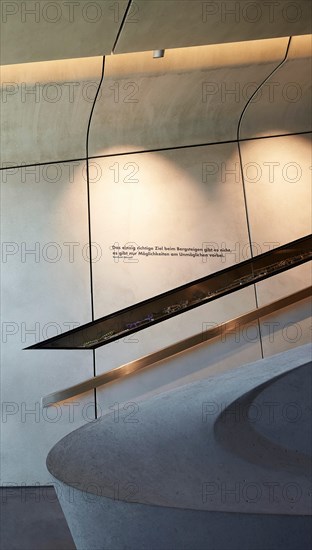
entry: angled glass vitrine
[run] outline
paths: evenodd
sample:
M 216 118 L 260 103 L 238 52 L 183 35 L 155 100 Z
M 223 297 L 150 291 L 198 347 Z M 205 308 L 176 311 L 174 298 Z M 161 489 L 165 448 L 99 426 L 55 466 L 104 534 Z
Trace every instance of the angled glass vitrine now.
M 108 343 L 136 332 L 214 300 L 272 276 L 302 264 L 312 259 L 312 236 L 309 235 L 237 264 L 200 279 L 191 282 L 106 316 L 62 334 L 31 346 L 25 349 L 95 349 Z

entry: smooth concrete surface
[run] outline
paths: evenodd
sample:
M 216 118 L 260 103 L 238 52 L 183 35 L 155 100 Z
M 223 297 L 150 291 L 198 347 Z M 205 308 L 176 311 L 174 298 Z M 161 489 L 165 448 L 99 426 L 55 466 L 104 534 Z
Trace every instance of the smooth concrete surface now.
M 41 409 L 40 401 L 42 396 L 58 385 L 70 385 L 91 376 L 93 372 L 92 352 L 86 352 L 82 358 L 80 351 L 24 351 L 25 347 L 89 321 L 91 316 L 90 297 L 88 232 L 85 163 L 54 165 L 1 172 L 1 235 L 2 241 L 1 274 L 1 403 L 1 482 L 33 485 L 37 482 L 48 483 L 48 476 L 45 466 L 45 458 L 52 442 L 94 417 L 94 392 L 87 393 L 74 403 L 67 403 L 53 407 L 49 411 Z
M 52 2 L 1 2 L 1 63 L 4 65 L 56 59 L 77 58 L 111 54 L 116 41 L 115 53 L 150 51 L 161 48 L 167 49 L 237 41 L 247 41 L 311 33 L 311 4 L 305 0 L 263 4 L 262 0 L 234 2 L 230 0 L 222 3 L 197 0 L 134 0 L 130 3 L 126 0 L 115 2 L 104 0 L 93 2 L 82 0 L 76 3 L 59 0 Z M 123 17 L 128 6 L 127 18 L 123 25 Z
M 0 505 L 1 509 L 0 518 L 0 546 L 2 550 L 75 550 L 76 548 L 67 525 L 64 515 L 60 506 L 54 488 L 45 486 L 39 487 L 13 486 L 9 487 L 0 488 Z
M 23 2 L 1 2 L 1 61 L 2 65 L 71 58 L 87 57 L 110 54 L 117 36 L 128 2 L 127 0 L 119 0 L 115 4 L 109 0 L 94 2 L 83 0 L 76 2 L 66 2 L 59 0 L 52 2 L 27 0 Z
M 45 335 L 46 325 L 53 324 L 48 331 L 68 329 L 67 323 L 82 323 L 90 320 L 89 264 L 86 260 L 87 230 L 85 164 L 60 163 L 56 166 L 35 167 L 2 171 L 3 241 L 12 244 L 2 268 L 2 280 L 6 293 L 2 302 L 3 330 L 15 333 L 3 333 L 2 358 L 2 397 L 4 404 L 2 439 L 3 458 L 2 481 L 23 483 L 46 482 L 45 456 L 48 449 L 61 437 L 75 427 L 91 421 L 94 416 L 94 397 L 92 393 L 43 412 L 39 404 L 42 395 L 92 376 L 92 354 L 88 352 L 22 352 L 24 347 Z M 163 262 L 160 268 L 151 258 L 142 258 L 139 264 L 112 261 L 110 246 L 119 238 L 128 239 L 127 226 L 119 226 L 121 209 L 130 204 L 136 209 L 137 234 L 158 237 L 160 227 L 164 239 L 167 233 L 153 203 L 166 213 L 169 228 L 174 215 L 173 237 L 180 240 L 185 233 L 177 228 L 187 220 L 186 229 L 196 231 L 196 219 L 181 195 L 181 184 L 190 204 L 196 199 L 199 210 L 201 197 L 210 197 L 207 230 L 204 223 L 200 236 L 204 235 L 204 242 L 211 242 L 211 226 L 220 243 L 228 235 L 227 214 L 232 214 L 231 232 L 238 230 L 232 261 L 242 261 L 248 252 L 246 230 L 239 225 L 244 218 L 244 213 L 237 155 L 232 144 L 164 153 L 164 171 L 159 170 L 158 153 L 155 164 L 150 156 L 138 155 L 139 177 L 144 176 L 139 183 L 149 182 L 151 210 L 142 221 L 140 204 L 129 201 L 136 182 L 123 182 L 134 166 L 124 168 L 131 157 L 124 157 L 125 164 L 117 157 L 91 166 L 92 237 L 100 247 L 100 258 L 93 265 L 96 289 L 96 316 L 111 311 L 158 291 L 183 282 L 206 272 L 207 263 L 198 263 L 194 258 L 169 270 Z M 196 356 L 184 355 L 182 361 L 174 361 L 113 385 L 97 391 L 99 414 L 117 403 L 128 403 L 207 375 L 218 370 L 228 369 L 261 358 L 258 334 L 254 328 L 243 337 L 235 336 L 225 343 L 209 346 L 208 366 L 204 346 Z M 255 300 L 253 289 L 249 288 L 179 318 L 179 324 L 171 321 L 164 325 L 96 351 L 96 370 L 98 374 L 190 334 L 254 308 Z M 107 239 L 101 194 L 108 198 L 117 188 L 121 201 L 115 203 L 116 224 Z M 179 209 L 168 204 L 165 211 L 156 190 L 162 185 L 162 194 L 169 198 L 168 184 L 164 185 L 168 178 L 172 181 L 172 198 L 179 197 Z M 108 284 L 120 282 L 113 299 L 111 291 L 103 292 L 104 264 L 112 270 Z M 282 338 L 280 347 L 275 348 L 269 340 L 264 352 L 269 355 L 294 344 Z M 114 183 L 114 170 L 108 169 L 118 162 L 122 181 Z M 202 180 L 203 164 L 219 174 L 205 174 L 206 189 Z M 225 166 L 229 171 L 222 182 L 222 164 L 232 152 L 231 160 Z M 210 269 L 222 268 L 224 264 L 215 257 Z M 61 250 L 62 261 L 53 262 L 53 253 Z M 206 221 L 207 206 L 202 201 L 202 215 Z M 149 225 L 151 212 L 155 217 L 156 228 Z M 229 203 L 222 215 L 222 196 Z M 267 302 L 275 298 L 274 290 L 267 294 Z M 37 449 L 35 443 L 43 438 L 45 442 Z M 309 339 L 309 326 L 307 320 L 305 334 Z M 29 224 L 35 213 L 38 222 Z M 33 254 L 25 254 L 28 249 L 38 250 Z M 193 237 L 186 245 L 194 246 Z M 74 263 L 70 259 L 70 250 L 74 255 Z M 300 286 L 307 280 L 299 278 Z M 56 242 L 56 248 L 46 246 Z M 129 290 L 129 280 L 134 290 Z M 23 461 L 18 459 L 22 451 Z
M 2 62 L 14 64 L 1 66 L 2 84 L 1 110 L 3 131 L 1 167 L 13 162 L 12 170 L 1 170 L 3 260 L 1 266 L 3 284 L 2 315 L 2 483 L 48 483 L 45 461 L 47 450 L 71 429 L 94 420 L 94 392 L 43 411 L 40 406 L 40 396 L 80 381 L 110 369 L 177 340 L 256 307 L 253 287 L 242 291 L 166 323 L 96 351 L 94 366 L 91 351 L 21 351 L 27 345 L 91 320 L 91 298 L 85 161 L 62 162 L 67 159 L 85 158 L 87 126 L 102 67 L 102 55 L 108 52 L 126 2 L 100 2 L 108 18 L 89 24 L 80 14 L 94 16 L 97 3 L 79 2 L 79 6 L 65 6 L 66 2 L 57 2 L 62 10 L 61 20 L 51 23 L 56 2 L 0 3 L 18 12 L 8 16 L 1 37 L 5 41 Z M 95 315 L 102 315 L 213 270 L 225 267 L 217 257 L 204 263 L 190 256 L 161 262 L 140 256 L 140 263 L 112 262 L 112 244 L 161 238 L 164 245 L 183 246 L 230 243 L 234 250 L 227 260 L 235 263 L 249 257 L 247 222 L 236 146 L 189 147 L 177 152 L 117 156 L 122 151 L 196 144 L 202 140 L 236 139 L 237 120 L 253 88 L 283 59 L 288 41 L 288 32 L 282 37 L 259 41 L 252 24 L 252 41 L 168 50 L 163 59 L 152 60 L 152 52 L 106 57 L 106 73 L 90 129 L 91 154 L 113 154 L 109 159 L 95 159 L 90 163 L 91 225 L 96 257 L 93 263 Z M 140 399 L 261 358 L 261 348 L 256 325 L 222 343 L 206 346 L 130 378 L 97 390 L 99 415 L 119 403 L 124 415 L 134 410 Z M 298 205 L 295 213 L 284 207 L 285 188 L 282 184 L 277 195 L 268 192 L 252 205 L 250 188 L 247 199 L 252 229 L 264 250 L 271 239 L 293 240 L 306 224 L 306 206 L 299 183 L 296 196 L 291 190 L 288 204 Z M 307 305 L 291 311 L 291 318 L 303 328 L 302 338 L 293 342 L 282 330 L 288 318 L 284 312 L 272 343 L 269 329 L 262 324 L 262 345 L 266 356 L 309 340 Z M 257 293 L 259 302 L 271 302 L 281 292 L 290 293 L 307 284 L 307 265 L 273 283 Z M 166 34 L 166 25 L 189 45 L 182 19 L 187 15 L 190 34 L 193 20 L 187 14 L 191 4 L 184 11 L 175 9 L 156 27 Z M 300 75 L 296 68 L 305 64 L 304 39 L 292 41 L 290 62 L 284 65 L 284 84 Z M 301 128 L 303 101 L 284 111 L 292 128 Z M 233 16 L 226 20 L 231 40 L 245 40 L 246 21 L 233 25 Z M 269 29 L 273 37 L 286 30 L 279 15 Z M 276 161 L 257 147 L 253 162 Z M 162 4 L 157 1 L 139 7 L 141 16 L 147 7 L 151 16 Z M 283 219 L 274 225 L 279 203 L 291 230 L 285 231 Z M 298 147 L 288 149 L 285 160 L 299 162 Z M 250 114 L 257 132 L 264 113 Z M 69 9 L 77 10 L 74 22 L 62 17 Z M 40 22 L 35 14 L 25 16 L 25 8 L 40 9 Z M 273 150 L 281 145 L 276 137 L 268 145 Z M 303 32 L 299 19 L 291 34 Z M 165 2 L 163 8 L 170 11 L 174 3 Z M 226 27 L 212 24 L 221 34 Z M 133 23 L 133 29 L 145 29 L 143 25 Z M 274 210 L 267 206 L 274 197 Z M 13 166 L 33 164 L 18 170 Z M 38 62 L 59 57 L 68 59 Z M 257 29 L 268 32 L 261 23 Z M 146 41 L 153 37 L 144 31 Z M 129 18 L 123 31 L 130 28 Z M 113 22 L 107 32 L 107 21 Z
M 1 115 L 2 127 L 5 131 L 5 139 L 1 139 L 1 167 L 12 166 L 17 166 L 57 161 L 81 159 L 86 157 L 86 138 L 89 119 L 96 92 L 101 78 L 103 61 L 102 56 L 93 58 L 77 59 L 10 65 L 1 68 Z M 51 184 L 56 183 L 53 179 L 54 175 L 51 175 Z
M 236 139 L 238 121 L 242 110 L 255 87 L 260 84 L 284 57 L 288 41 L 287 37 L 269 40 L 251 41 L 247 49 L 244 43 L 215 45 L 169 51 L 163 59 L 152 59 L 151 52 L 111 56 L 106 57 L 104 80 L 96 105 L 90 133 L 90 155 L 97 155 L 232 140 Z M 6 130 L 6 139 L 1 142 L 1 167 L 11 163 L 18 165 L 84 158 L 86 154 L 86 133 L 94 98 L 102 73 L 102 57 L 95 57 L 1 66 L 1 113 L 3 126 Z M 283 97 L 276 93 L 276 101 L 284 101 Z M 264 93 L 269 96 L 271 89 L 267 87 Z
M 239 117 L 248 99 L 254 90 L 284 58 L 288 42 L 287 38 L 264 41 L 251 41 L 249 49 L 244 42 L 168 51 L 163 59 L 153 59 L 150 52 L 112 56 L 106 59 L 105 77 L 100 96 L 96 104 L 90 135 L 90 154 L 98 155 L 198 144 L 213 143 L 221 141 L 236 140 Z
M 102 261 L 93 264 L 95 309 L 95 317 L 100 317 L 127 306 L 248 258 L 250 254 L 246 217 L 237 146 L 233 143 L 208 146 L 97 159 L 91 171 L 91 213 L 92 235 L 103 251 Z M 309 232 L 309 201 L 305 200 L 309 194 L 307 149 L 306 140 L 294 137 L 250 141 L 242 146 L 242 156 L 250 181 L 245 181 L 250 229 L 254 244 L 253 253 L 261 253 Z M 219 369 L 230 368 L 261 358 L 258 330 L 251 328 L 243 333 L 184 355 L 181 361 L 173 359 L 137 375 L 98 389 L 97 394 L 99 407 L 105 410 L 116 401 L 120 403 L 138 399 L 181 383 L 185 377 L 205 376 L 217 365 Z M 256 307 L 255 290 L 251 287 L 211 303 L 157 326 L 96 350 L 96 373 L 100 374 L 198 332 L 205 331 L 207 327 L 236 317 Z M 308 300 L 306 305 L 300 304 L 288 309 L 289 317 L 283 312 L 278 312 L 262 321 L 263 348 L 265 357 L 311 341 L 309 301 Z M 112 246 L 176 246 L 201 247 L 205 241 L 228 249 L 223 258 L 161 257 L 136 256 L 117 260 L 113 256 Z M 306 265 L 263 282 L 257 285 L 257 299 L 263 305 L 311 284 L 310 266 Z M 293 162 L 303 167 L 299 183 L 289 183 L 290 202 L 280 179 L 291 150 Z M 275 170 L 273 184 L 266 180 L 270 161 Z M 259 181 L 251 182 L 256 167 Z M 293 330 L 287 326 L 288 321 L 296 325 Z M 297 138 L 299 144 L 291 149 L 293 143 Z M 298 324 L 298 332 L 293 334 Z
M 292 36 L 290 45 L 286 60 L 263 85 L 249 104 L 243 117 L 240 130 L 240 139 L 263 136 L 311 131 L 312 109 L 310 98 L 312 81 L 311 60 L 311 35 L 305 36 Z
M 90 155 L 98 155 L 235 140 L 239 118 L 244 107 L 256 88 L 284 58 L 288 41 L 287 37 L 269 40 L 251 41 L 248 47 L 242 42 L 168 51 L 164 58 L 156 60 L 151 57 L 150 52 L 110 56 L 106 58 L 104 82 L 96 104 L 90 135 Z M 3 126 L 6 130 L 6 138 L 1 145 L 1 167 L 11 163 L 18 165 L 84 158 L 86 154 L 86 132 L 93 102 L 102 72 L 102 57 L 10 65 L 1 68 L 1 113 Z M 257 97 L 249 106 L 243 118 L 240 135 L 245 138 L 310 130 L 309 103 L 309 54 L 311 37 L 293 37 L 287 61 L 262 87 Z
M 273 354 L 293 348 L 311 342 L 311 316 L 312 308 L 311 299 L 306 299 L 295 305 L 284 308 L 272 315 L 262 317 L 260 321 L 262 348 L 264 357 L 268 357 Z M 269 293 L 274 292 L 274 282 L 269 289 Z
M 62 489 L 61 504 L 73 536 L 77 550 L 249 550 L 309 550 L 312 542 L 311 525 L 311 518 L 306 516 L 268 515 L 197 511 L 193 510 L 171 509 L 141 505 L 91 495 L 71 488 L 70 498 L 65 496 L 69 487 L 61 483 Z M 132 487 L 127 485 L 124 490 L 131 493 Z
M 311 233 L 311 205 L 312 201 L 311 184 L 311 132 L 309 134 L 279 137 L 247 141 L 240 144 L 243 164 L 247 206 L 249 212 L 251 239 L 254 244 L 254 254 L 262 253 L 262 246 L 264 242 L 271 243 L 272 248 Z M 286 291 L 291 291 L 289 286 Z M 271 223 L 266 223 L 267 219 Z
M 264 410 L 266 402 L 273 402 L 277 394 L 287 405 L 281 416 L 280 427 L 276 421 L 276 410 L 274 415 L 267 410 L 265 415 L 263 414 L 259 422 L 254 424 L 256 431 L 274 444 L 287 449 L 296 453 L 300 453 L 307 456 L 312 456 L 311 415 L 312 393 L 312 362 L 279 378 L 274 382 L 263 388 L 253 401 L 253 407 Z
M 78 549 L 115 550 L 125 548 L 197 549 L 208 548 L 227 550 L 234 548 L 268 549 L 285 548 L 303 550 L 309 547 L 311 539 L 311 489 L 309 447 L 302 447 L 301 439 L 311 432 L 311 396 L 307 388 L 311 379 L 312 345 L 307 345 L 210 378 L 187 385 L 141 403 L 136 418 L 116 422 L 115 412 L 66 436 L 49 453 L 46 464 L 57 483 L 62 482 L 60 501 Z M 276 414 L 272 428 L 272 417 L 267 415 L 267 399 L 273 400 Z M 295 403 L 303 414 L 295 420 L 289 413 L 289 405 Z M 251 410 L 256 402 L 259 411 L 259 429 Z M 297 444 L 291 440 L 291 434 L 296 432 Z M 268 460 L 262 460 L 264 451 Z M 293 532 L 301 524 L 300 531 Z
M 214 272 L 239 262 L 243 247 L 246 260 L 249 253 L 247 224 L 237 145 L 232 143 L 129 155 L 121 155 L 115 158 L 96 159 L 91 167 L 90 176 L 92 183 L 90 191 L 92 235 L 103 251 L 101 261 L 95 262 L 93 267 L 94 279 L 95 316 L 100 317 Z M 113 256 L 114 246 L 124 247 L 128 244 L 136 247 L 136 254 L 117 258 Z M 154 247 L 154 251 L 168 256 L 144 255 L 148 251 L 145 247 Z M 203 248 L 208 249 L 208 256 L 195 256 L 196 249 L 201 252 Z M 253 309 L 253 302 L 245 304 L 247 308 Z M 111 292 L 106 292 L 109 284 Z
M 122 418 L 126 417 L 129 410 L 138 411 L 140 402 L 166 391 L 173 389 L 192 382 L 210 377 L 220 373 L 229 372 L 239 366 L 261 358 L 261 348 L 259 340 L 259 332 L 257 323 L 245 327 L 242 333 L 238 331 L 223 337 L 222 341 L 218 339 L 200 345 L 188 351 L 162 361 L 153 366 L 135 374 L 121 379 L 117 383 L 107 384 L 97 389 L 97 405 L 99 414 L 105 414 L 117 407 Z M 127 357 L 136 358 L 140 356 L 143 350 L 154 348 L 159 349 L 156 342 L 172 339 L 174 332 L 181 328 L 181 332 L 190 332 L 190 327 L 198 327 L 198 331 L 202 330 L 204 341 L 206 327 L 215 326 L 215 321 L 210 321 L 211 317 L 205 314 L 203 323 L 199 325 L 198 320 L 189 317 L 188 324 L 184 318 L 179 325 L 172 323 L 163 328 L 163 331 L 152 331 L 147 335 L 140 333 L 136 339 L 123 339 L 113 348 L 96 350 L 96 364 L 97 372 L 106 372 L 110 366 L 117 366 L 125 363 Z M 237 307 L 237 304 L 227 302 L 229 306 Z
M 262 254 L 264 247 L 274 248 L 301 236 L 311 233 L 312 200 L 311 189 L 311 134 L 300 135 L 279 137 L 241 142 L 241 151 L 251 240 L 254 255 Z M 311 304 L 307 299 L 304 304 L 293 306 L 261 320 L 261 329 L 265 356 L 311 341 L 311 330 L 310 326 Z M 280 274 L 256 284 L 257 299 L 260 306 L 289 294 L 299 289 L 311 285 L 311 262 Z
M 312 471 L 312 433 L 311 416 L 312 394 L 312 362 L 310 361 L 304 365 L 277 377 L 244 394 L 223 411 L 215 424 L 215 435 L 219 443 L 233 453 L 250 462 L 268 468 L 292 469 L 297 472 L 309 476 Z
M 290 461 L 280 469 L 281 465 L 272 460 L 271 471 L 256 466 L 251 455 L 248 463 L 222 447 L 214 438 L 216 423 L 220 422 L 220 414 L 238 398 L 282 374 L 290 372 L 311 360 L 311 344 L 235 369 L 229 373 L 214 376 L 179 388 L 142 402 L 138 414 L 129 417 L 128 422 L 117 422 L 114 413 L 104 416 L 97 421 L 67 435 L 50 451 L 47 461 L 48 469 L 54 477 L 67 484 L 90 493 L 112 498 L 113 481 L 136 483 L 140 490 L 135 502 L 149 505 L 195 509 L 266 513 L 309 514 L 311 503 L 308 478 L 302 473 L 299 453 L 298 466 Z M 280 484 L 297 481 L 302 490 L 302 498 L 297 503 L 290 500 L 267 502 L 269 496 L 264 494 L 247 502 L 243 499 L 238 503 L 229 499 L 225 502 L 217 502 L 219 498 L 212 498 L 207 502 L 202 502 L 202 494 L 199 490 L 201 481 L 208 479 L 228 483 L 234 481 L 252 481 L 261 483 L 273 480 Z M 237 421 L 238 426 L 244 419 L 243 410 Z M 301 401 L 300 406 L 309 407 L 310 403 Z M 283 395 L 274 396 L 283 404 Z M 251 448 L 256 444 L 256 440 L 249 442 Z M 296 425 L 300 431 L 300 422 Z
M 90 173 L 92 181 L 90 198 L 92 235 L 103 251 L 101 260 L 93 265 L 94 301 L 96 318 L 103 316 L 229 266 L 250 256 L 242 183 L 240 177 L 237 144 L 222 144 L 210 146 L 97 159 Z M 236 317 L 256 307 L 254 288 L 248 288 L 197 309 L 96 350 L 96 370 L 98 374 L 150 353 L 196 333 L 205 332 L 207 327 Z M 234 338 L 225 343 L 209 344 L 202 349 L 192 350 L 180 360 L 163 361 L 162 365 L 97 390 L 98 404 L 105 409 L 116 401 L 136 400 L 144 395 L 161 391 L 169 384 L 180 385 L 185 376 L 200 376 L 207 367 L 229 368 L 261 358 L 258 334 L 251 330 L 251 340 L 236 342 Z M 117 245 L 122 247 L 130 243 L 136 246 L 196 247 L 209 246 L 228 249 L 223 255 L 207 257 L 177 256 L 146 256 L 137 254 L 132 258 L 114 258 L 112 246 Z
M 311 6 L 304 0 L 292 4 L 284 2 L 264 4 L 261 0 L 250 2 L 246 0 L 235 2 L 231 0 L 223 2 L 204 2 L 200 0 L 132 0 L 132 7 L 127 16 L 126 21 L 119 38 L 115 52 L 119 53 L 164 48 L 173 48 L 197 45 L 260 39 L 274 37 L 305 34 L 311 32 Z

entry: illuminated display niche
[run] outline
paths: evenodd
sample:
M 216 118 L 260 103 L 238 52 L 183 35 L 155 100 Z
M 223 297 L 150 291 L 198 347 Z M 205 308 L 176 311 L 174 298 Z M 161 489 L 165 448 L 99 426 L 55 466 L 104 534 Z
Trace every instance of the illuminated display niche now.
M 272 276 L 302 264 L 312 259 L 312 236 L 309 235 L 265 253 L 200 279 L 191 282 L 101 318 L 77 328 L 29 347 L 26 349 L 94 349 L 113 341 L 185 312 Z

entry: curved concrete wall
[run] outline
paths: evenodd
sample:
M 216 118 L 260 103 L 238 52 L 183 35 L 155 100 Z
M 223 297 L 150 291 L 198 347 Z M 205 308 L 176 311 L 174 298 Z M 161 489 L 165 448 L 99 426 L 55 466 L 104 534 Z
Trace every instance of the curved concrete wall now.
M 1 144 L 1 167 L 16 166 L 82 159 L 86 157 L 86 136 L 89 119 L 96 91 L 100 81 L 102 70 L 102 57 L 95 57 L 86 59 L 55 61 L 17 65 L 9 65 L 1 68 L 1 115 L 5 136 Z
M 294 370 L 276 376 L 243 395 L 224 409 L 215 423 L 214 433 L 219 444 L 230 452 L 254 464 L 255 469 L 259 466 L 270 470 L 275 469 L 285 470 L 292 475 L 305 475 L 310 469 L 312 449 L 311 438 L 311 399 L 312 395 L 311 376 L 311 357 L 307 354 L 307 363 Z M 298 498 L 302 496 L 302 488 L 297 488 Z M 307 513 L 312 509 L 307 500 Z
M 311 547 L 310 517 L 290 516 L 280 516 L 252 514 L 247 515 L 176 509 L 167 509 L 120 502 L 84 493 L 56 481 L 58 489 L 58 496 L 75 541 L 77 550 L 116 550 L 136 549 L 169 550 L 206 550 L 207 546 L 216 550 L 278 550 L 307 550 Z M 105 528 L 102 522 L 102 529 L 98 529 L 92 521 L 96 517 L 105 519 Z
M 271 136 L 290 133 L 311 132 L 311 118 L 312 114 L 310 97 L 311 93 L 310 63 L 311 41 L 311 36 L 292 36 L 286 62 L 273 73 L 271 77 L 265 82 L 248 107 L 242 121 L 240 135 L 241 139 L 264 136 Z
M 268 412 L 262 416 L 261 421 L 255 426 L 258 433 L 281 447 L 291 450 L 295 453 L 305 454 L 307 457 L 312 454 L 311 425 L 312 379 L 311 362 L 299 369 L 284 376 L 273 382 L 267 387 L 255 398 L 254 403 L 255 407 L 264 409 L 264 403 L 270 402 L 273 403 L 277 394 L 287 405 L 279 419 L 280 423 L 279 428 L 276 419 L 276 410 L 275 415 L 271 413 L 269 418 Z
M 284 57 L 286 50 L 288 39 L 283 38 L 267 41 L 251 41 L 248 46 L 243 42 L 218 46 L 206 46 L 167 51 L 164 58 L 155 60 L 151 57 L 151 52 L 108 57 L 101 97 L 97 103 L 91 130 L 90 149 L 91 155 L 101 155 L 109 153 L 126 152 L 236 140 L 238 120 L 244 106 L 255 85 L 259 85 Z
M 241 142 L 241 150 L 250 232 L 254 255 L 262 252 L 262 243 L 269 243 L 271 247 L 286 243 L 294 236 L 309 234 L 311 230 L 312 201 L 310 180 L 311 152 L 311 134 L 296 135 L 263 139 Z M 291 307 L 261 320 L 262 343 L 265 355 L 285 349 L 289 349 L 299 342 L 310 341 L 310 301 L 306 300 L 298 307 Z M 309 265 L 303 265 L 292 270 L 256 284 L 257 299 L 260 306 L 270 301 L 285 296 L 297 289 L 311 284 L 311 270 Z M 293 116 L 290 120 L 296 120 L 297 108 L 294 108 Z
M 102 59 L 70 60 L 3 67 L 2 111 L 6 138 L 2 142 L 1 182 L 3 213 L 2 281 L 5 292 L 2 302 L 2 398 L 6 408 L 2 412 L 2 432 L 4 455 L 2 473 L 4 483 L 46 483 L 48 478 L 43 459 L 54 442 L 75 427 L 94 419 L 94 395 L 89 394 L 42 412 L 39 397 L 126 362 L 256 307 L 255 291 L 252 287 L 179 317 L 179 324 L 172 320 L 97 351 L 94 365 L 91 352 L 22 352 L 24 347 L 44 338 L 46 325 L 54 322 L 54 330 L 66 331 L 66 323 L 90 322 L 92 296 L 96 317 L 241 260 L 250 255 L 248 223 L 251 237 L 263 251 L 309 232 L 307 136 L 270 137 L 271 128 L 264 139 L 256 139 L 261 128 L 261 113 L 253 110 L 261 103 L 249 104 L 241 124 L 242 133 L 253 125 L 251 140 L 240 143 L 243 166 L 249 163 L 260 165 L 262 179 L 254 185 L 252 167 L 244 171 L 247 211 L 236 140 L 238 120 L 252 90 L 283 60 L 289 39 L 279 38 L 270 41 L 251 41 L 247 44 L 232 44 L 168 51 L 163 59 L 153 60 L 150 53 L 128 54 L 107 58 L 104 79 L 90 127 L 90 154 L 98 157 L 90 160 L 91 238 L 93 242 L 93 294 L 90 285 L 89 228 L 85 158 L 87 130 L 94 94 L 101 77 Z M 261 358 L 261 344 L 256 323 L 243 332 L 196 350 L 96 392 L 99 414 L 119 404 L 122 414 L 128 414 L 128 403 L 162 391 Z M 307 301 L 261 322 L 263 352 L 266 356 L 309 341 L 309 311 Z M 193 247 L 209 242 L 217 250 L 228 243 L 230 249 L 223 257 L 213 256 L 202 262 L 197 257 L 140 258 L 140 262 L 114 261 L 111 246 L 132 241 L 138 244 Z M 306 265 L 257 285 L 257 300 L 262 304 L 306 286 L 310 278 Z M 273 97 L 277 121 L 287 116 L 295 132 L 303 131 L 305 102 L 290 102 L 287 110 L 279 94 Z M 287 71 L 289 83 L 301 75 L 306 56 L 297 39 L 290 44 L 291 61 L 284 63 L 276 74 Z M 301 180 L 294 181 L 294 165 L 285 171 L 285 163 L 294 162 L 302 169 Z M 274 168 L 275 180 L 266 188 L 269 167 Z M 61 99 L 54 103 L 53 96 L 61 90 Z M 143 153 L 148 147 L 158 149 Z M 15 164 L 10 170 L 5 163 Z M 34 85 L 34 94 L 27 93 Z

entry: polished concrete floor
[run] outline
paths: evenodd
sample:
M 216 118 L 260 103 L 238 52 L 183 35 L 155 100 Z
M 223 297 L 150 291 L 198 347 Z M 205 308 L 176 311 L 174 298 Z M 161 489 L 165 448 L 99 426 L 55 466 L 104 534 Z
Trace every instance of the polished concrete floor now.
M 52 487 L 16 487 L 12 488 L 2 487 L 0 490 L 1 505 L 0 522 L 0 546 L 1 550 L 75 550 L 75 546 L 61 508 L 57 499 L 55 491 Z

